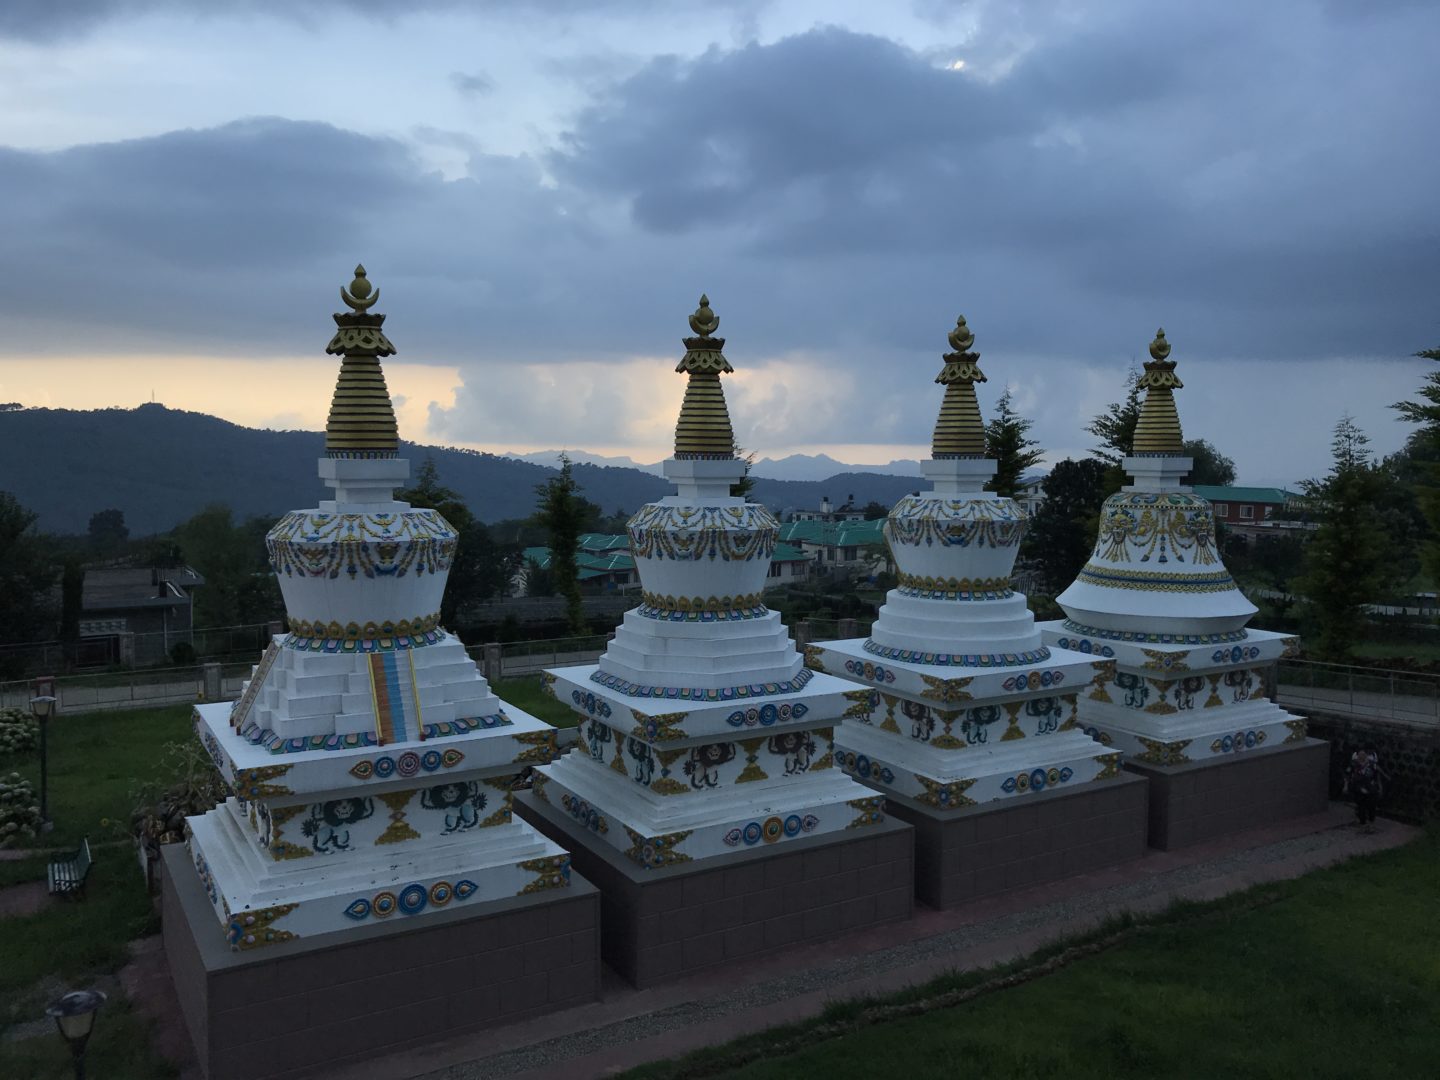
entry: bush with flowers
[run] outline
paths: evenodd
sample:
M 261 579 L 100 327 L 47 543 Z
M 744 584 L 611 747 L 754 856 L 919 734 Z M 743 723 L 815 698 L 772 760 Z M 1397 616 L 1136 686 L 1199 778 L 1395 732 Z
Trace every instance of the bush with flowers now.
M 0 758 L 22 754 L 38 749 L 39 741 L 38 723 L 33 715 L 26 711 L 12 707 L 0 709 Z
M 41 817 L 38 801 L 32 784 L 18 773 L 13 772 L 0 777 L 0 848 L 22 846 L 36 839 L 40 832 Z

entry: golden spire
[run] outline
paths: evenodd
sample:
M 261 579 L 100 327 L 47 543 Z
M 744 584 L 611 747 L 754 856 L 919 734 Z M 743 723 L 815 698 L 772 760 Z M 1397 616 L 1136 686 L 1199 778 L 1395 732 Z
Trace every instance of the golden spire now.
M 393 355 L 396 350 L 381 329 L 386 316 L 367 312 L 379 298 L 379 290 L 368 281 L 363 265 L 357 265 L 353 282 L 339 290 L 342 300 L 352 311 L 333 315 L 338 330 L 325 350 L 329 355 L 341 354 L 343 358 L 326 426 L 326 455 L 333 457 L 362 456 L 368 457 L 393 456 L 398 452 L 398 426 L 378 358 Z
M 702 294 L 697 310 L 689 317 L 689 325 L 697 336 L 683 339 L 687 352 L 676 368 L 676 372 L 687 372 L 689 377 L 676 429 L 675 458 L 734 458 L 734 437 L 719 376 L 734 371 L 723 355 L 724 339 L 712 336 L 718 328 L 719 318 L 709 306 L 708 297 Z
M 1146 393 L 1135 428 L 1132 451 L 1135 455 L 1178 456 L 1183 455 L 1183 440 L 1180 422 L 1173 398 L 1173 390 L 1184 386 L 1174 372 L 1177 363 L 1168 359 L 1171 349 L 1162 328 L 1148 347 L 1152 360 L 1144 364 L 1144 372 L 1137 382 L 1137 387 L 1146 389 Z
M 969 350 L 975 339 L 961 315 L 948 338 L 953 351 L 944 356 L 945 366 L 935 381 L 947 386 L 932 442 L 933 458 L 984 457 L 986 449 L 984 428 L 973 383 L 988 381 L 978 366 L 978 354 Z

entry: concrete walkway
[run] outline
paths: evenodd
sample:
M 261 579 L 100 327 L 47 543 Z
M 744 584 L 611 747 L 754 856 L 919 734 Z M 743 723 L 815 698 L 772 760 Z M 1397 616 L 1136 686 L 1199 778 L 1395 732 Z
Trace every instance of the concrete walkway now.
M 421 1050 L 382 1057 L 326 1075 L 331 1080 L 447 1080 L 511 1077 L 521 1080 L 565 1080 L 612 1075 L 632 1067 L 816 1015 L 831 1001 L 896 991 L 949 971 L 979 968 L 1021 957 L 1056 939 L 1074 936 L 1118 914 L 1158 912 L 1177 900 L 1209 900 L 1262 883 L 1292 878 L 1354 856 L 1397 846 L 1415 837 L 1420 830 L 1383 820 L 1377 833 L 1369 836 L 1348 827 L 1354 813 L 1335 803 L 1328 812 L 1174 852 L 1154 852 L 1121 866 L 985 900 L 958 911 L 936 912 L 917 905 L 915 918 L 822 945 L 806 946 L 656 988 L 638 991 L 608 972 L 600 1002 L 524 1022 L 447 1040 Z M 162 1051 L 179 1053 L 185 1041 L 173 990 L 164 974 L 164 954 L 155 948 L 137 959 L 149 971 L 122 977 L 142 1012 L 159 1020 Z M 185 1077 L 195 1075 L 193 1057 L 183 1064 Z

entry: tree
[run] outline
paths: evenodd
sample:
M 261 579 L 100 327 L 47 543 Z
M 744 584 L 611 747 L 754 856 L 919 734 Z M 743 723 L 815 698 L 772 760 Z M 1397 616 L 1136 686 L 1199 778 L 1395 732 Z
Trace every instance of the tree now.
M 1011 390 L 1007 387 L 997 403 L 995 415 L 986 425 L 986 454 L 997 461 L 997 474 L 984 486 L 1004 497 L 1013 497 L 1017 494 L 1022 476 L 1043 458 L 1045 452 L 1036 441 L 1027 436 L 1034 422 L 1021 416 L 1013 410 Z
M 1183 442 L 1183 456 L 1192 458 L 1193 466 L 1185 481 L 1188 485 L 1223 486 L 1232 485 L 1237 477 L 1233 460 L 1223 455 L 1215 446 L 1205 439 L 1191 439 Z
M 1094 418 L 1085 430 L 1100 440 L 1100 444 L 1091 450 L 1092 455 L 1112 468 L 1118 469 L 1123 459 L 1132 453 L 1134 434 L 1141 410 L 1141 398 L 1138 384 L 1139 372 L 1132 364 L 1126 379 L 1126 395 L 1124 401 L 1111 403 L 1105 411 Z
M 88 528 L 88 533 L 91 549 L 102 558 L 112 558 L 122 553 L 130 532 L 124 521 L 124 512 L 119 509 L 111 508 L 97 512 L 90 517 Z
M 441 606 L 440 616 L 443 624 L 452 627 L 459 625 L 465 613 L 484 600 L 508 590 L 518 568 L 519 556 L 517 549 L 495 544 L 484 525 L 477 520 L 457 493 L 440 483 L 437 467 L 432 457 L 427 455 L 416 475 L 414 485 L 396 492 L 396 498 L 416 508 L 436 510 L 457 533 L 456 549 Z
M 1054 594 L 1069 586 L 1088 560 L 1096 539 L 1096 517 L 1105 497 L 1106 465 L 1094 458 L 1077 461 L 1069 459 L 1058 462 L 1043 482 L 1044 500 L 1035 515 L 1026 538 L 1027 555 L 1037 561 L 1046 592 Z
M 1317 512 L 1319 525 L 1306 547 L 1303 573 L 1295 585 L 1309 601 L 1306 610 L 1313 650 L 1324 660 L 1346 660 L 1363 630 L 1366 605 L 1376 602 L 1385 580 L 1385 564 L 1391 553 L 1388 539 L 1375 525 L 1375 507 L 1382 493 L 1381 478 L 1371 459 L 1367 437 L 1347 413 L 1336 426 L 1332 446 L 1332 468 L 1324 479 L 1307 481 L 1301 486 Z
M 1392 405 L 1404 421 L 1419 426 L 1408 442 L 1407 449 L 1415 465 L 1409 476 L 1417 495 L 1419 508 L 1428 526 L 1428 535 L 1421 547 L 1421 564 L 1432 582 L 1440 582 L 1440 371 L 1432 370 L 1425 377 L 1417 393 L 1420 400 L 1399 402 Z M 1440 349 L 1428 349 L 1415 353 L 1417 357 L 1440 362 Z
M 250 625 L 276 619 L 285 611 L 276 579 L 269 565 L 264 540 L 272 522 L 256 516 L 237 524 L 229 507 L 223 504 L 212 504 L 175 529 L 175 536 L 186 563 L 204 575 L 205 585 L 195 591 L 194 616 L 196 626 Z
M 583 528 L 587 502 L 580 495 L 580 489 L 573 477 L 571 463 L 567 455 L 561 454 L 559 474 L 535 488 L 539 498 L 535 519 L 546 529 L 551 557 L 549 571 L 556 592 L 566 600 L 567 619 L 572 634 L 583 634 L 587 630 L 579 586 L 577 560 L 578 538 Z
M 746 451 L 736 443 L 734 450 L 735 457 L 744 463 L 744 471 L 740 480 L 731 485 L 730 496 L 748 499 L 754 488 L 754 479 L 751 474 L 752 467 L 756 459 L 755 451 Z
M 876 501 L 871 501 L 863 507 L 862 512 L 866 521 L 883 519 L 887 517 L 889 511 L 883 504 Z
M 0 643 L 18 643 L 50 640 L 57 626 L 52 592 L 57 570 L 46 539 L 33 529 L 38 516 L 23 506 L 11 493 L 0 491 L 0 564 Z

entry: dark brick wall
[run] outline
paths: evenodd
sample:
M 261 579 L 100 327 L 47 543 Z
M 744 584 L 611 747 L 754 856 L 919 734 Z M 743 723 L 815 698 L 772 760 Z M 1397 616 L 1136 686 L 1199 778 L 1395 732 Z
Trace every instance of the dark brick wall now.
M 1170 850 L 1294 817 L 1323 812 L 1328 804 L 1327 784 L 1329 745 L 1321 740 L 1307 738 L 1305 742 L 1252 751 L 1241 755 L 1168 768 L 1129 761 L 1123 767 L 1150 780 L 1149 846 L 1162 850 Z
M 1440 726 L 1420 726 L 1376 720 L 1359 719 L 1331 714 L 1310 714 L 1308 718 L 1310 734 L 1331 743 L 1329 793 L 1332 798 L 1341 799 L 1343 775 L 1351 753 L 1373 742 L 1383 768 L 1390 773 L 1391 780 L 1380 805 L 1380 814 L 1418 823 L 1440 817 Z
M 891 819 L 879 825 L 718 856 L 699 863 L 645 870 L 586 832 L 570 832 L 571 818 L 525 792 L 516 794 L 516 808 L 523 818 L 572 852 L 572 864 L 601 890 L 602 958 L 635 986 L 643 987 L 685 976 L 720 964 L 878 924 L 906 919 L 912 915 L 912 829 Z
M 169 965 L 199 1059 L 210 1080 L 301 1077 L 315 1071 L 596 1000 L 599 994 L 599 897 L 593 886 L 575 874 L 569 888 L 433 914 L 420 921 L 377 924 L 239 953 L 229 950 L 182 846 L 165 847 L 164 938 Z
M 1140 857 L 1145 852 L 1147 831 L 1147 783 L 1140 777 L 1125 775 L 1072 790 L 1058 789 L 940 814 L 910 800 L 888 796 L 888 812 L 915 826 L 916 897 L 927 906 L 944 910 L 989 895 L 1059 879 Z

